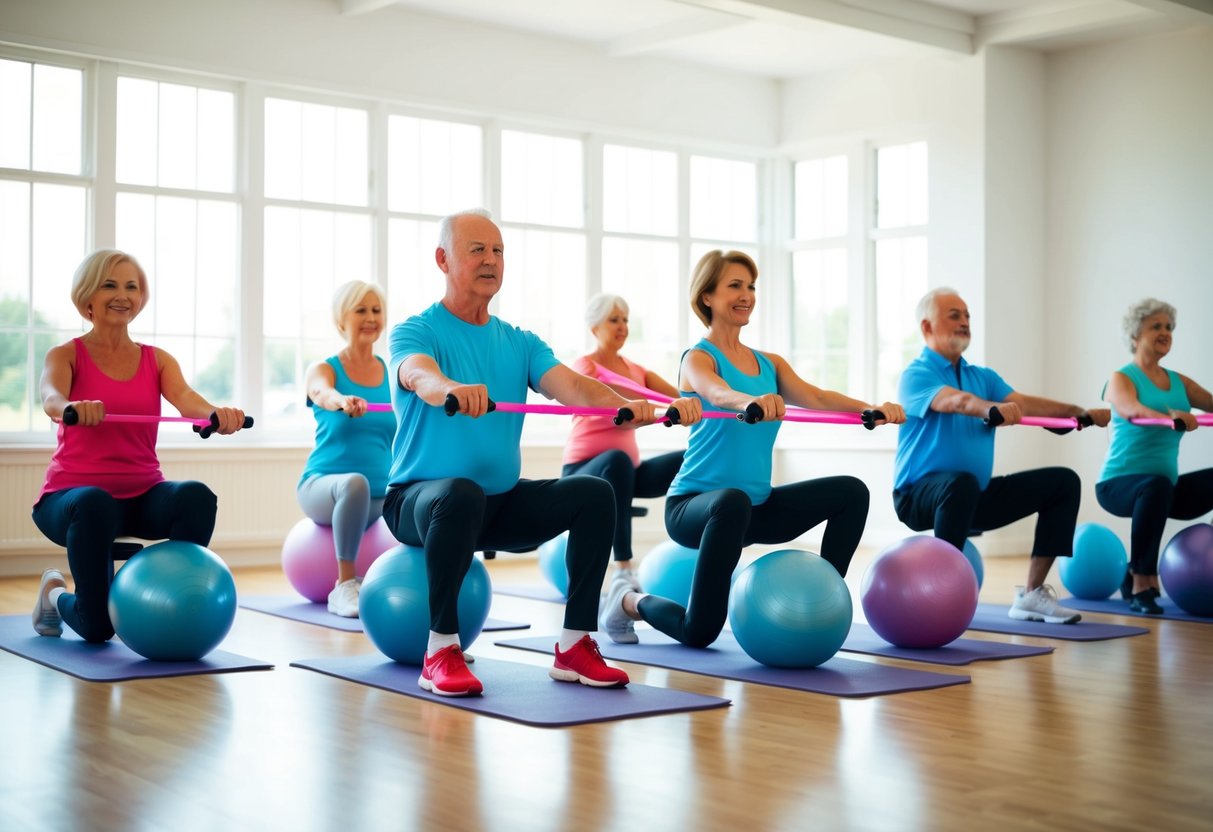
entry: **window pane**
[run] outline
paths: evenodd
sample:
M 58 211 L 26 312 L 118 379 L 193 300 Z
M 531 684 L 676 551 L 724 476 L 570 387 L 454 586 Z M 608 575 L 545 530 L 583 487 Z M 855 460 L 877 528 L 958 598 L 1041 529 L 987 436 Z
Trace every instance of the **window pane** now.
M 674 243 L 642 241 L 608 237 L 603 242 L 603 291 L 620 295 L 629 305 L 629 337 L 623 353 L 652 370 L 672 384 L 676 384 L 677 363 L 684 345 L 681 341 L 679 322 L 689 313 L 688 305 L 682 302 L 678 269 L 678 246 Z M 582 318 L 583 344 L 595 346 Z
M 0 122 L 5 125 L 0 131 L 0 167 L 26 169 L 30 168 L 30 138 L 32 111 L 32 63 L 0 59 Z
M 80 332 L 81 319 L 70 299 L 70 290 L 74 272 L 86 253 L 86 188 L 61 185 L 34 184 L 33 189 L 31 275 L 35 316 L 40 316 L 55 328 Z
M 388 328 L 423 310 L 442 297 L 445 290 L 444 276 L 437 266 L 435 257 L 438 235 L 438 223 L 399 219 L 389 221 L 388 259 Z
M 502 174 L 502 217 L 505 221 L 543 224 L 578 228 L 584 226 L 584 216 L 582 142 L 574 139 L 506 130 L 502 132 L 501 160 Z
M 696 238 L 752 241 L 757 239 L 757 167 L 754 163 L 698 156 L 692 156 L 690 162 L 690 219 L 691 235 Z
M 604 228 L 608 231 L 628 232 L 663 235 L 674 235 L 677 231 L 677 158 L 676 153 L 615 145 L 605 145 L 603 153 L 603 184 Z
M 908 237 L 878 241 L 876 245 L 876 316 L 878 356 L 876 395 L 878 400 L 896 400 L 898 377 L 909 361 L 921 351 L 922 345 L 918 324 L 914 319 L 913 311 L 918 300 L 927 291 L 927 237 Z
M 265 107 L 265 192 L 268 197 L 361 206 L 368 205 L 368 141 L 369 119 L 365 110 L 266 98 Z
M 31 188 L 30 183 L 0 180 L 0 251 L 5 253 L 0 259 L 0 301 L 20 303 L 24 310 L 30 301 L 30 208 Z M 20 316 L 21 326 L 26 326 L 26 315 L 24 311 Z M 5 314 L 6 325 L 14 320 L 10 314 Z
M 29 335 L 26 329 L 26 304 L 10 298 L 0 298 L 0 431 L 21 431 L 29 428 L 32 365 L 28 354 Z
M 793 257 L 792 364 L 799 375 L 815 385 L 833 390 L 846 391 L 848 387 L 849 363 L 848 346 L 850 319 L 847 253 L 845 247 L 796 252 Z
M 240 310 L 238 303 L 240 281 L 239 212 L 235 203 L 205 200 L 198 202 L 196 271 L 198 288 L 195 334 L 199 336 L 237 336 Z
M 196 187 L 197 129 L 197 92 L 195 88 L 162 82 L 159 86 L 159 151 L 158 182 L 162 187 L 192 189 Z
M 204 89 L 198 89 L 198 139 L 197 188 L 204 190 L 229 193 L 234 190 L 236 162 L 235 157 L 235 95 L 229 92 Z
M 301 184 L 302 148 L 301 144 L 302 108 L 301 103 L 271 98 L 265 100 L 265 150 L 264 159 L 265 181 L 265 193 L 266 197 L 297 200 L 301 194 Z
M 389 119 L 388 180 L 388 201 L 390 210 L 439 216 L 483 204 L 482 147 L 482 131 L 478 126 L 392 115 Z
M 795 238 L 801 240 L 807 240 L 843 236 L 848 231 L 848 198 L 847 159 L 844 155 L 827 158 L 803 161 L 795 164 Z
M 880 148 L 876 153 L 877 179 L 877 226 L 882 229 L 926 224 L 928 216 L 927 145 L 925 141 L 909 144 Z
M 535 332 L 548 343 L 563 361 L 580 354 L 585 342 L 583 318 L 569 311 L 583 309 L 585 302 L 586 267 L 585 238 L 580 234 L 531 230 L 503 229 L 506 247 L 506 265 L 503 287 L 497 296 L 500 317 L 510 323 Z
M 158 159 L 157 155 L 159 118 L 158 83 L 151 81 L 120 76 L 117 83 L 117 136 L 116 177 L 119 182 L 144 185 L 155 185 L 157 180 Z
M 68 174 L 78 174 L 82 171 L 83 125 L 83 73 L 78 69 L 35 64 L 33 79 L 33 169 Z

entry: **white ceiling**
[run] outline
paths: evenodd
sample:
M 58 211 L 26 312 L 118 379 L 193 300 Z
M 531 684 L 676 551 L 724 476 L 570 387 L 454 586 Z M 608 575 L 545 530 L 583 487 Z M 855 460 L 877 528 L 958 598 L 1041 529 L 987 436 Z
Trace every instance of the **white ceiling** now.
M 885 0 L 335 0 L 345 15 L 385 15 L 405 10 L 561 39 L 616 57 L 647 55 L 779 79 L 802 77 L 893 57 L 946 53 L 969 56 L 988 44 L 1014 44 L 1047 51 L 1096 41 L 1198 25 L 1213 25 L 1213 0 Z

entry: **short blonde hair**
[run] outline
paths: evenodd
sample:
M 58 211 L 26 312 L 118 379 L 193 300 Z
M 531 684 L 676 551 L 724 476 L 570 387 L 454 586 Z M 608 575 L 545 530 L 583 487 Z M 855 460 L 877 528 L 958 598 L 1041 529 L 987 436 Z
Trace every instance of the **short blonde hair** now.
M 376 283 L 357 280 L 353 280 L 339 286 L 334 293 L 332 303 L 333 320 L 338 332 L 345 338 L 344 323 L 345 316 L 356 307 L 367 294 L 374 294 L 378 300 L 386 320 L 387 309 L 383 289 Z
M 133 311 L 132 318 L 145 308 L 150 298 L 150 290 L 145 272 L 134 257 L 124 252 L 114 249 L 99 249 L 86 257 L 79 265 L 74 275 L 71 290 L 71 299 L 82 318 L 89 319 L 87 304 L 90 298 L 110 276 L 115 266 L 127 261 L 136 267 L 142 303 Z
M 755 282 L 758 277 L 758 269 L 753 259 L 746 253 L 734 250 L 729 251 L 713 250 L 703 255 L 693 271 L 690 289 L 690 298 L 691 306 L 697 317 L 708 327 L 711 323 L 711 310 L 702 300 L 703 295 L 714 291 L 725 269 L 731 264 L 741 265 L 747 269 Z
M 1135 352 L 1135 342 L 1140 336 L 1142 327 L 1146 319 L 1160 313 L 1166 314 L 1170 319 L 1173 328 L 1176 324 L 1177 316 L 1175 307 L 1163 301 L 1153 298 L 1145 298 L 1133 304 L 1127 311 L 1122 321 L 1122 328 L 1124 339 L 1130 353 Z
M 629 315 L 629 308 L 627 303 L 619 294 L 601 293 L 592 297 L 587 303 L 585 314 L 585 320 L 588 327 L 592 328 L 604 322 L 616 308 L 620 309 L 624 315 Z

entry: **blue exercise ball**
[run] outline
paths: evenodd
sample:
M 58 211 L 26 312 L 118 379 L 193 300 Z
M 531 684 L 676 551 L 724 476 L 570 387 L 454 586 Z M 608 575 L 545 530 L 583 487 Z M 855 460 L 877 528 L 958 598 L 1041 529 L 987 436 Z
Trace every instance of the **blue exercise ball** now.
M 980 589 L 984 581 L 984 566 L 980 552 L 971 540 L 966 540 L 962 549 L 962 553 L 973 569 L 976 576 L 978 588 Z
M 1068 558 L 1058 558 L 1060 580 L 1064 586 L 1075 598 L 1097 600 L 1106 599 L 1121 586 L 1127 567 L 1127 557 L 1125 548 L 1119 538 L 1111 529 L 1097 523 L 1085 523 L 1078 526 L 1074 534 L 1072 556 Z
M 853 605 L 846 583 L 833 566 L 815 553 L 785 548 L 758 558 L 738 574 L 729 601 L 729 616 L 734 636 L 747 655 L 762 664 L 774 667 L 803 668 L 815 667 L 833 657 L 845 641 L 852 623 Z
M 1213 616 L 1213 525 L 1206 523 L 1197 523 L 1182 530 L 1174 535 L 1164 549 L 1159 564 L 1160 580 L 1168 595 L 1180 608 L 1191 615 L 1205 617 Z
M 389 658 L 404 664 L 421 665 L 425 655 L 430 627 L 428 575 L 424 551 L 417 547 L 400 545 L 387 551 L 372 564 L 363 580 L 359 597 L 359 613 L 365 631 L 376 648 Z M 459 640 L 462 649 L 467 649 L 480 634 L 488 617 L 491 601 L 491 583 L 487 569 L 479 559 L 473 558 L 458 595 Z
M 117 634 L 129 649 L 148 659 L 158 661 L 195 661 L 209 653 L 223 641 L 232 626 L 237 606 L 236 586 L 229 568 L 216 554 L 197 544 L 181 541 L 165 541 L 145 547 L 130 558 L 116 573 L 109 592 L 108 612 Z
M 637 569 L 637 577 L 644 591 L 674 601 L 685 608 L 688 604 L 699 554 L 697 549 L 688 548 L 668 540 L 657 545 L 642 558 Z
M 865 573 L 860 592 L 861 605 L 868 623 L 878 635 L 893 645 L 906 648 L 938 648 L 958 638 L 971 623 L 978 603 L 978 583 L 973 569 L 958 548 L 943 540 L 929 535 L 914 535 L 883 549 L 871 563 Z
M 568 598 L 569 578 L 566 559 L 567 553 L 568 533 L 564 532 L 558 536 L 547 541 L 540 546 L 538 552 L 539 565 L 541 573 L 560 593 L 563 597 Z

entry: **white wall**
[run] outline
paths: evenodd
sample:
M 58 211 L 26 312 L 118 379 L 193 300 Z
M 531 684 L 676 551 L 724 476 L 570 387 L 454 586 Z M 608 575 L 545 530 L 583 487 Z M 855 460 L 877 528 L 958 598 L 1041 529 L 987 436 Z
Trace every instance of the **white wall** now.
M 1120 318 L 1131 303 L 1147 295 L 1163 299 L 1178 307 L 1178 326 L 1168 366 L 1213 389 L 1213 220 L 1213 29 L 1203 28 L 1073 50 L 1050 57 L 1047 63 L 1047 291 L 1039 326 L 1028 329 L 1045 344 L 1050 358 L 1045 368 L 1046 385 L 1089 401 L 1097 398 L 1110 373 L 1130 360 L 1120 336 Z M 1081 472 L 1085 485 L 1080 521 L 1107 524 L 1128 541 L 1128 521 L 1110 517 L 1096 504 L 1093 487 L 1106 449 L 1106 437 L 1086 434 L 1058 444 L 1057 459 Z M 1180 471 L 1213 466 L 1213 429 L 1199 429 L 1181 442 Z M 1172 520 L 1167 537 L 1186 524 Z

